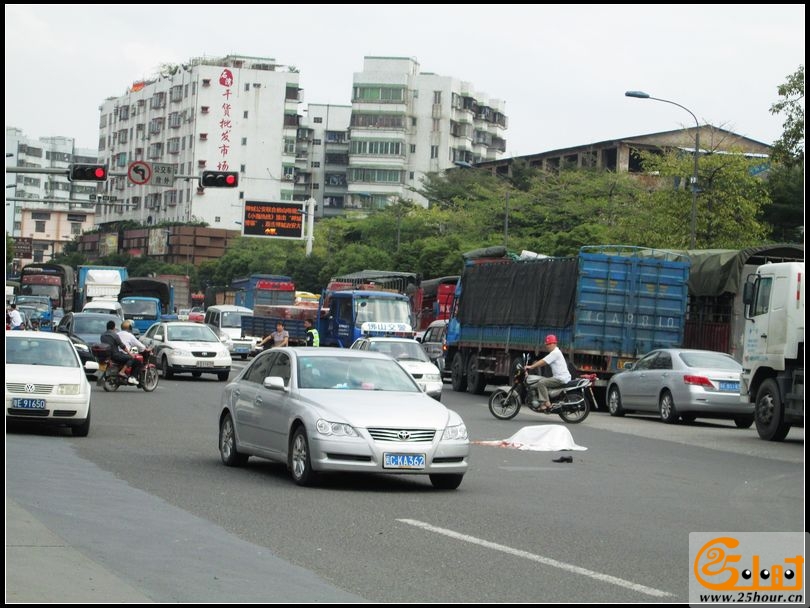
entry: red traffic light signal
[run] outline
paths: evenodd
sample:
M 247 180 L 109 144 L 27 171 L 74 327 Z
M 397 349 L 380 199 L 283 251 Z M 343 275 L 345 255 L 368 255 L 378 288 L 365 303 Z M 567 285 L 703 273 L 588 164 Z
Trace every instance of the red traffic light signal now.
M 203 187 L 228 188 L 233 188 L 238 186 L 238 172 L 214 171 L 203 171 L 202 173 L 200 185 Z
M 106 165 L 100 165 L 72 164 L 69 168 L 68 177 L 69 181 L 106 181 L 108 177 Z

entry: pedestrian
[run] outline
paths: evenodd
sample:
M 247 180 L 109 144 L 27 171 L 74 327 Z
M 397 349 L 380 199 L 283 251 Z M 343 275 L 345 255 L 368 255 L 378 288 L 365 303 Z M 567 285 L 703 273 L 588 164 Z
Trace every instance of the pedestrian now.
M 279 320 L 276 324 L 276 331 L 271 333 L 258 343 L 256 347 L 263 347 L 266 343 L 271 342 L 270 348 L 283 347 L 288 346 L 289 342 L 289 333 L 284 327 L 283 321 Z
M 526 371 L 547 365 L 551 367 L 552 377 L 542 377 L 534 386 L 537 390 L 539 401 L 535 400 L 532 403 L 533 406 L 538 407 L 540 412 L 547 412 L 551 409 L 551 405 L 549 397 L 549 389 L 563 386 L 571 381 L 571 375 L 569 371 L 563 354 L 557 345 L 557 339 L 555 335 L 551 334 L 546 336 L 545 343 L 546 347 L 550 349 L 546 357 L 526 366 Z
M 15 303 L 11 303 L 10 308 L 8 314 L 9 316 L 10 326 L 12 330 L 22 330 L 24 322 L 21 313 L 18 311 Z
M 306 345 L 312 347 L 319 347 L 319 335 L 318 331 L 314 326 L 312 319 L 305 319 L 304 324 L 306 332 Z

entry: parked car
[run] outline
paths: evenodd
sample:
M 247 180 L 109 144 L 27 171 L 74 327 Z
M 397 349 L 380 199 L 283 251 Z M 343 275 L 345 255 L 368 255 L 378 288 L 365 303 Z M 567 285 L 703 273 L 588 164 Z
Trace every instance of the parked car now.
M 6 373 L 5 390 L 6 424 L 12 421 L 24 421 L 32 424 L 69 427 L 74 436 L 85 437 L 89 432 L 91 417 L 91 387 L 86 376 L 98 370 L 98 362 L 92 361 L 82 362 L 76 349 L 67 335 L 59 333 L 34 331 L 7 332 L 5 341 Z
M 350 348 L 384 353 L 396 359 L 413 377 L 421 388 L 430 396 L 440 401 L 442 396 L 443 382 L 438 367 L 432 363 L 418 342 L 412 338 L 390 337 L 373 337 L 369 336 L 359 338 L 352 344 Z
M 107 313 L 89 312 L 71 312 L 67 313 L 61 318 L 57 327 L 57 332 L 66 334 L 74 344 L 83 362 L 97 361 L 92 351 L 92 344 L 99 344 L 101 334 L 105 332 L 107 323 L 111 319 L 116 320 L 116 327 L 120 328 L 120 319 Z
M 312 485 L 320 473 L 379 473 L 427 475 L 435 488 L 456 489 L 467 471 L 470 445 L 465 424 L 460 416 L 423 392 L 404 368 L 382 353 L 359 349 L 284 347 L 261 352 L 225 389 L 221 397 L 219 423 L 219 446 L 221 458 L 226 466 L 244 465 L 251 455 L 286 463 L 295 484 Z
M 446 339 L 448 320 L 444 319 L 431 322 L 420 340 L 423 349 L 431 361 L 439 370 L 442 378 L 450 378 L 450 369 L 445 364 Z
M 738 428 L 749 428 L 754 422 L 753 405 L 740 401 L 740 376 L 742 367 L 734 358 L 724 353 L 702 350 L 673 348 L 655 350 L 645 355 L 629 368 L 614 375 L 608 383 L 607 392 L 607 404 L 610 415 L 621 416 L 629 412 L 657 412 L 663 422 L 674 423 L 680 418 L 689 423 L 697 418 L 717 418 L 732 419 Z
M 209 326 L 192 322 L 168 321 L 153 324 L 140 339 L 147 347 L 152 347 L 155 361 L 164 378 L 172 378 L 175 373 L 191 373 L 192 377 L 199 378 L 203 373 L 216 375 L 219 380 L 225 382 L 229 377 L 232 360 L 228 349 Z

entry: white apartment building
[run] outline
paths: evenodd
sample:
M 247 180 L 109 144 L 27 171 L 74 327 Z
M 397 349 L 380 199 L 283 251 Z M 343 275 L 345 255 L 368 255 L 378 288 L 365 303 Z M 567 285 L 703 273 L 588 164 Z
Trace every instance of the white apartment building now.
M 109 165 L 110 178 L 106 185 L 106 194 L 116 199 L 114 203 L 98 206 L 96 222 L 101 225 L 130 219 L 148 225 L 168 221 L 203 221 L 213 228 L 236 229 L 243 218 L 244 201 L 293 201 L 296 140 L 299 118 L 298 107 L 302 100 L 298 73 L 276 63 L 274 59 L 231 55 L 223 58 L 195 58 L 184 64 L 167 68 L 154 80 L 135 83 L 124 96 L 108 98 L 100 107 L 99 160 Z M 198 178 L 203 170 L 239 171 L 238 188 L 200 188 Z M 174 181 L 161 178 L 160 170 L 168 166 L 176 172 Z M 142 184 L 150 169 L 154 170 L 150 180 Z
M 75 236 L 93 228 L 98 184 L 87 182 L 71 182 L 66 178 L 70 163 L 96 164 L 97 158 L 95 150 L 76 148 L 74 138 L 52 137 L 28 138 L 21 129 L 6 127 L 6 166 L 34 169 L 64 170 L 64 173 L 26 173 L 6 172 L 6 232 L 18 241 L 17 253 L 23 252 L 22 256 L 15 254 L 15 263 L 19 266 L 32 262 L 46 262 L 62 251 L 66 243 L 71 242 Z
M 419 63 L 413 58 L 366 56 L 363 71 L 353 75 L 347 198 L 345 206 L 351 208 L 381 208 L 399 199 L 408 200 L 426 206 L 428 200 L 416 193 L 426 173 L 443 171 L 456 165 L 498 159 L 506 151 L 506 142 L 502 135 L 507 127 L 507 118 L 504 113 L 504 102 L 474 91 L 472 84 L 457 79 L 420 71 Z

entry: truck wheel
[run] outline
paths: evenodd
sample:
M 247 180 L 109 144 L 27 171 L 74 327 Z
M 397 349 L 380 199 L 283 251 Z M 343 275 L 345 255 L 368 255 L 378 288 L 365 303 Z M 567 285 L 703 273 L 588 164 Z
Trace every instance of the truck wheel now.
M 754 415 L 758 434 L 762 439 L 770 441 L 783 441 L 788 433 L 791 425 L 784 423 L 784 411 L 777 383 L 772 379 L 767 379 L 762 383 L 757 392 Z
M 453 390 L 457 392 L 462 392 L 466 391 L 467 385 L 467 381 L 462 354 L 457 352 L 454 356 L 451 367 L 451 382 Z
M 483 394 L 487 383 L 485 374 L 480 371 L 478 366 L 477 357 L 475 356 L 471 356 L 468 361 L 467 374 L 467 392 L 473 394 L 479 395 Z

